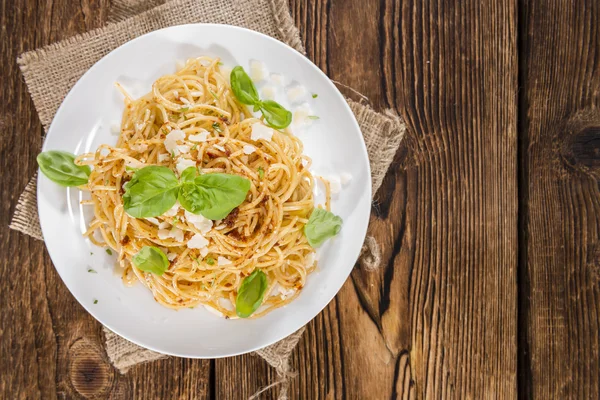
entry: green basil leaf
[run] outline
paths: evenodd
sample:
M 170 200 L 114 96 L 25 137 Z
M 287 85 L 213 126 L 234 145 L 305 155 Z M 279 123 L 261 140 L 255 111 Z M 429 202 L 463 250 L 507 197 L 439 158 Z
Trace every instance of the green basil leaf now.
M 167 269 L 169 265 L 168 259 L 164 252 L 158 248 L 153 246 L 144 246 L 138 253 L 133 256 L 132 261 L 135 266 L 142 271 L 152 273 L 156 275 L 162 275 Z
M 241 66 L 236 66 L 231 72 L 230 77 L 230 81 L 232 89 L 237 99 L 242 103 L 248 105 L 253 105 L 259 102 L 259 96 L 256 87 L 250 78 Z
M 193 182 L 194 178 L 197 176 L 197 169 L 194 167 L 187 167 L 181 174 L 181 178 L 180 178 L 182 183 Z
M 261 305 L 268 285 L 267 277 L 265 273 L 257 269 L 250 275 L 243 280 L 237 295 L 236 304 L 236 313 L 241 318 L 246 318 L 253 314 Z
M 309 243 L 313 248 L 317 248 L 326 240 L 338 234 L 341 229 L 343 221 L 340 217 L 335 215 L 332 213 L 322 209 L 315 208 L 311 214 L 308 222 L 304 227 L 304 233 L 307 238 Z
M 132 178 L 125 186 L 125 192 L 123 196 L 124 206 L 125 211 L 131 216 L 137 218 L 144 218 L 160 216 L 174 205 L 177 200 L 179 189 L 179 183 L 173 171 L 166 167 L 162 166 L 149 166 L 138 170 L 133 174 Z
M 241 176 L 222 173 L 212 173 L 198 176 L 191 182 L 187 182 L 183 183 L 180 190 L 178 199 L 184 209 L 195 214 L 201 214 L 205 217 L 212 220 L 217 220 L 225 218 L 234 208 L 238 206 L 245 200 L 251 185 L 249 180 Z
M 292 121 L 292 113 L 286 109 L 278 103 L 272 100 L 266 100 L 260 103 L 260 109 L 268 125 L 274 128 L 279 129 L 283 129 L 290 125 Z
M 47 151 L 40 153 L 37 157 L 37 161 L 41 171 L 47 177 L 54 182 L 62 186 L 70 187 L 83 185 L 87 183 L 91 172 L 89 166 L 79 166 L 74 163 L 75 156 L 67 152 L 59 151 Z

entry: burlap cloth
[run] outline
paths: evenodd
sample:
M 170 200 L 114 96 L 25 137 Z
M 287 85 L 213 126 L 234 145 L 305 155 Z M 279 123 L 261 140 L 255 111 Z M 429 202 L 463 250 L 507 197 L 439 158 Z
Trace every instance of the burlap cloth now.
M 18 62 L 43 126 L 46 131 L 64 97 L 80 77 L 97 61 L 112 50 L 130 40 L 151 31 L 174 25 L 203 22 L 230 24 L 255 30 L 276 38 L 305 53 L 299 34 L 290 15 L 287 0 L 171 0 L 114 0 L 108 26 L 20 55 Z M 371 165 L 373 194 L 379 188 L 405 132 L 405 126 L 400 117 L 388 110 L 384 114 L 373 111 L 369 106 L 348 99 L 349 104 L 357 119 L 363 133 Z M 106 348 L 108 356 L 116 368 L 123 373 L 136 364 L 167 357 L 161 354 L 144 349 L 124 339 L 105 328 Z M 16 206 L 10 227 L 43 241 L 38 219 L 36 199 L 36 176 L 34 176 L 23 191 Z M 288 358 L 303 333 L 303 328 L 292 335 L 275 344 L 256 352 L 275 368 L 283 386 L 279 398 L 286 398 L 287 378 L 290 374 Z M 377 268 L 379 263 L 379 247 L 373 237 L 367 237 L 359 262 L 365 269 L 371 270 Z

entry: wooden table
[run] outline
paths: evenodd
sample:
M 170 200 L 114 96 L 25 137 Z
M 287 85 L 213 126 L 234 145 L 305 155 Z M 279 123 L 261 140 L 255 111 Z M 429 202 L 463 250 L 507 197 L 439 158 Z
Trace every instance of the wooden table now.
M 377 109 L 392 108 L 405 118 L 410 130 L 373 205 L 371 230 L 383 246 L 384 267 L 375 273 L 356 269 L 332 303 L 310 323 L 291 360 L 298 375 L 290 386 L 291 398 L 387 399 L 392 398 L 599 398 L 600 372 L 600 3 L 596 0 L 491 0 L 431 1 L 409 0 L 291 0 L 291 9 L 310 58 L 332 78 L 363 92 Z M 105 24 L 110 0 L 2 0 L 0 50 L 1 97 L 0 132 L 1 219 L 0 224 L 0 398 L 198 398 L 243 399 L 278 378 L 262 359 L 252 355 L 209 361 L 171 358 L 136 367 L 122 376 L 109 365 L 103 349 L 101 327 L 71 296 L 57 274 L 42 243 L 6 229 L 18 197 L 36 168 L 35 157 L 41 145 L 42 129 L 15 60 L 18 54 Z M 263 397 L 276 398 L 276 390 Z

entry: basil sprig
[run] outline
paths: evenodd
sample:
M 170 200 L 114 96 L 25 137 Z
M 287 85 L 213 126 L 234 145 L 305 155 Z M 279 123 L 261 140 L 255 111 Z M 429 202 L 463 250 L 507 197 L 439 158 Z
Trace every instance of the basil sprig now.
M 265 273 L 257 269 L 250 275 L 243 280 L 237 295 L 236 304 L 236 314 L 241 318 L 246 318 L 253 314 L 261 305 L 268 285 L 267 277 Z
M 135 172 L 131 180 L 124 186 L 125 192 L 123 196 L 124 208 L 128 215 L 137 218 L 145 218 L 159 216 L 170 209 L 175 203 L 177 199 L 179 188 L 179 183 L 177 178 L 172 170 L 163 166 L 149 166 L 140 169 Z
M 164 252 L 158 248 L 153 246 L 144 246 L 141 250 L 132 257 L 133 264 L 139 269 L 143 271 L 152 273 L 156 275 L 162 275 L 167 269 L 169 265 L 168 259 Z
M 80 186 L 87 183 L 91 172 L 89 166 L 79 166 L 75 164 L 75 156 L 67 152 L 53 150 L 40 153 L 37 157 L 37 162 L 43 174 L 51 180 L 59 185 L 67 187 Z
M 343 221 L 340 217 L 326 210 L 315 208 L 311 214 L 308 222 L 304 227 L 304 233 L 311 247 L 316 248 L 320 246 L 324 241 L 338 234 L 341 229 Z
M 276 102 L 272 100 L 261 101 L 259 97 L 258 92 L 253 82 L 241 66 L 236 66 L 232 71 L 230 75 L 230 80 L 232 89 L 237 99 L 242 103 L 246 105 L 253 106 L 254 111 L 260 110 L 264 117 L 267 124 L 273 128 L 279 129 L 283 129 L 290 125 L 292 118 L 292 113 Z
M 195 168 L 191 167 L 186 169 L 182 175 L 182 184 L 179 193 L 179 203 L 187 210 L 195 214 L 201 214 L 205 217 L 212 220 L 217 220 L 225 218 L 233 209 L 241 204 L 245 199 L 247 194 L 250 189 L 250 181 L 240 176 L 221 173 L 204 174 L 197 177 Z
M 222 173 L 205 174 L 198 176 L 196 168 L 188 167 L 181 173 L 181 179 L 178 180 L 173 171 L 166 167 L 148 166 L 136 171 L 133 176 L 131 181 L 125 185 L 124 208 L 127 213 L 136 218 L 144 218 L 160 216 L 173 207 L 177 200 L 185 210 L 195 214 L 200 214 L 209 219 L 216 220 L 224 218 L 236 207 L 244 201 L 250 188 L 250 180 L 240 176 Z

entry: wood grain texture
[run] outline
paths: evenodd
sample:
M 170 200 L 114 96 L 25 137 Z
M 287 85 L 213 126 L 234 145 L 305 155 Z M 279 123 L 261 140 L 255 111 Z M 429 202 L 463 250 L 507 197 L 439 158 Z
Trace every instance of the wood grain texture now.
M 542 399 L 559 398 L 600 399 L 600 287 L 600 187 L 600 4 L 596 0 L 575 2 L 530 0 L 519 2 L 521 13 L 520 60 L 522 89 L 520 93 L 521 204 L 523 209 L 520 276 L 521 288 L 521 324 L 523 331 L 520 343 L 520 392 L 522 396 Z
M 16 63 L 17 54 L 102 26 L 107 18 L 109 0 L 86 1 L 54 0 L 41 1 L 0 1 L 0 20 L 2 32 L 0 40 L 0 100 L 2 105 L 0 117 L 0 179 L 3 188 L 0 193 L 0 323 L 0 399 L 101 398 L 129 399 L 184 398 L 208 398 L 211 361 L 171 359 L 134 367 L 127 375 L 120 375 L 109 362 L 104 351 L 101 327 L 76 301 L 64 285 L 53 266 L 43 244 L 24 235 L 8 230 L 11 215 L 19 194 L 36 169 L 35 158 L 41 146 L 42 128 Z
M 510 398 L 516 396 L 517 292 L 516 283 L 517 245 L 517 90 L 516 5 L 511 1 L 497 1 L 482 5 L 477 0 L 450 7 L 449 2 L 391 1 L 296 1 L 291 2 L 292 14 L 304 40 L 308 56 L 333 79 L 360 91 L 377 108 L 392 107 L 402 114 L 411 127 L 411 133 L 376 198 L 370 231 L 383 246 L 384 268 L 372 274 L 357 268 L 331 304 L 311 322 L 293 357 L 293 368 L 299 373 L 290 386 L 291 398 L 481 398 L 485 396 Z M 257 361 L 251 355 L 216 361 L 216 393 L 233 399 L 229 383 L 217 377 L 226 376 L 245 383 L 239 394 L 242 399 L 278 378 L 258 376 L 244 382 L 245 371 L 256 367 Z M 276 389 L 264 398 L 276 398 Z

